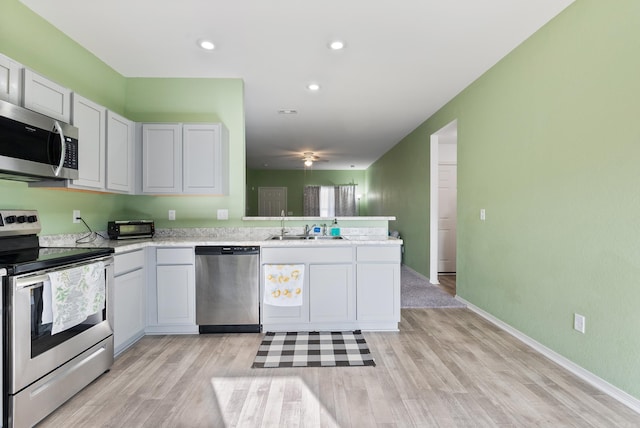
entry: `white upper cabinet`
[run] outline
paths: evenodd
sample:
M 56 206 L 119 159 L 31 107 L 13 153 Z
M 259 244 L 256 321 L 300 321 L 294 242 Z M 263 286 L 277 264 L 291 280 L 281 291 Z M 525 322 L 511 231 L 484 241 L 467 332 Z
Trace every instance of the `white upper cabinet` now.
M 72 97 L 73 101 L 72 118 L 72 124 L 79 129 L 78 150 L 79 179 L 72 181 L 75 186 L 91 188 L 101 190 L 105 188 L 105 131 L 106 109 L 99 105 L 79 95 L 74 93 Z
M 199 194 L 228 194 L 228 132 L 222 124 L 142 124 L 142 192 L 156 194 L 178 194 L 182 193 Z
M 21 102 L 20 81 L 21 77 L 20 75 L 21 65 L 9 58 L 1 54 L 0 55 L 0 99 L 17 105 Z
M 132 193 L 134 181 L 134 123 L 127 119 L 110 111 L 107 111 L 107 127 L 106 138 L 107 142 L 106 189 L 109 191 L 125 193 Z
M 183 193 L 228 194 L 228 158 L 227 129 L 221 124 L 184 124 L 183 129 Z
M 24 74 L 23 78 L 24 82 L 23 103 L 24 107 L 62 121 L 68 123 L 70 122 L 71 106 L 71 91 L 28 69 L 24 69 Z
M 143 124 L 142 129 L 142 193 L 182 193 L 182 126 L 178 124 Z

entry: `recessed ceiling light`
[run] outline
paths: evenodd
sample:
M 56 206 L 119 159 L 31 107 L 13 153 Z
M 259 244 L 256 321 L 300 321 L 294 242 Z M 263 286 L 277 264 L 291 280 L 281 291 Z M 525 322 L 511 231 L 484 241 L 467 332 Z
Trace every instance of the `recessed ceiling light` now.
M 210 41 L 205 39 L 202 39 L 198 41 L 198 47 L 199 45 L 202 49 L 209 50 L 213 50 L 215 47 L 214 43 Z
M 307 88 L 311 91 L 318 91 L 320 89 L 320 85 L 316 83 L 311 83 L 307 85 Z
M 329 45 L 330 49 L 335 50 L 339 50 L 343 49 L 345 45 L 344 42 L 343 42 L 339 40 L 334 40 L 336 41 L 332 41 Z

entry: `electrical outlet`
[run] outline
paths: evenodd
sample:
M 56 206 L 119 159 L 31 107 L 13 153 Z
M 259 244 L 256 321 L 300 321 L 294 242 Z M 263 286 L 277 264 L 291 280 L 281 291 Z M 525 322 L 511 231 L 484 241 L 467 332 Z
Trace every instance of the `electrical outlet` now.
M 228 209 L 218 209 L 217 212 L 217 219 L 220 220 L 228 220 Z
M 175 220 L 176 218 L 176 211 L 174 210 L 169 210 L 168 213 L 168 220 Z
M 575 313 L 574 314 L 574 329 L 579 332 L 584 334 L 585 332 L 585 326 L 586 320 L 585 316 Z
M 72 215 L 72 219 L 73 223 L 80 223 L 81 221 L 80 219 L 81 215 L 80 210 L 73 210 Z

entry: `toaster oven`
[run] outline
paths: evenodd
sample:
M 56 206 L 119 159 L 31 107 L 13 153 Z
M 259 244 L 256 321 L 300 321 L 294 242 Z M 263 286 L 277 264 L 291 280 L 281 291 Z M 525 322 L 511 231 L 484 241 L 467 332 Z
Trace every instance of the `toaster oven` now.
M 110 239 L 124 239 L 147 238 L 153 237 L 155 230 L 154 222 L 151 220 L 121 220 L 117 221 L 108 221 L 108 235 Z

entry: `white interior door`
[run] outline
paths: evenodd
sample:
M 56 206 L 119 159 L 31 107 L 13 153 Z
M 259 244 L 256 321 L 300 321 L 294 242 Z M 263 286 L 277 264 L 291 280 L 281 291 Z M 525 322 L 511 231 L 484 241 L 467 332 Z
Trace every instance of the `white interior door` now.
M 287 213 L 287 187 L 258 187 L 259 210 L 258 215 L 262 217 L 279 217 L 283 211 Z
M 456 221 L 457 179 L 457 165 L 453 164 L 440 164 L 438 178 L 438 240 L 438 272 L 444 272 L 449 273 L 456 272 Z

